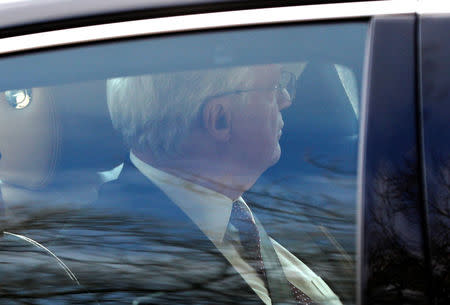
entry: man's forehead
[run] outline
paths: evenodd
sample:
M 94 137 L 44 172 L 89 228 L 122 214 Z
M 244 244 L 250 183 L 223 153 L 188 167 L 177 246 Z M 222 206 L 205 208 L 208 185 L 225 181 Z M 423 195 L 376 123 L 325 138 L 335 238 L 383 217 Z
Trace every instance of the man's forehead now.
M 252 71 L 257 78 L 268 80 L 278 80 L 280 76 L 282 71 L 286 71 L 290 72 L 296 76 L 297 79 L 300 76 L 307 64 L 307 62 L 290 62 L 286 63 L 280 63 L 260 65 L 250 67 L 250 71 Z
M 249 67 L 251 71 L 252 71 L 255 73 L 260 75 L 271 76 L 275 75 L 275 76 L 280 74 L 282 66 L 279 64 L 267 64 L 265 65 L 258 65 Z

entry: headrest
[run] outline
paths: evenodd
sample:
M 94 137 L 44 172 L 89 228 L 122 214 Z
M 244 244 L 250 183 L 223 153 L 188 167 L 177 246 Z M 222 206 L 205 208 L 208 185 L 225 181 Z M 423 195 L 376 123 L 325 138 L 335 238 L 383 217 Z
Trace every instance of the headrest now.
M 1 155 L 0 164 L 0 180 L 4 183 L 32 190 L 39 190 L 49 186 L 67 173 L 78 171 L 80 182 L 83 178 L 82 173 L 93 173 L 110 169 L 123 162 L 126 151 L 119 134 L 113 129 L 106 103 L 106 81 L 94 81 L 54 87 L 34 88 L 31 91 L 31 101 L 29 105 L 21 109 L 14 108 L 6 100 L 5 93 L 0 93 L 0 151 Z
M 358 126 L 357 112 L 354 108 L 345 89 L 341 78 L 335 65 L 326 63 L 308 63 L 297 81 L 296 88 L 296 96 L 291 106 L 282 113 L 285 124 L 280 142 L 282 149 L 282 155 L 278 167 L 291 168 L 300 167 L 304 168 L 304 161 L 311 156 L 315 158 L 334 158 L 351 160 L 356 157 Z
M 330 137 L 350 136 L 355 134 L 357 130 L 357 118 L 347 93 L 344 88 L 342 79 L 339 76 L 336 66 L 332 64 L 314 63 L 309 63 L 297 81 L 297 94 L 290 109 L 287 110 L 286 117 L 286 123 L 292 126 L 297 126 L 297 131 L 303 134 L 307 133 L 312 136 L 317 137 L 325 136 Z

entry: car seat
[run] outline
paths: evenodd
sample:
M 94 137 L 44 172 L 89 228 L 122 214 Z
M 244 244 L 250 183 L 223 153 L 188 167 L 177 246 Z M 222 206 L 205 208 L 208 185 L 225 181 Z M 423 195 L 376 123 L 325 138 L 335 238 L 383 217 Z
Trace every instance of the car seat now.
M 0 160 L 0 178 L 4 204 L 9 206 L 31 199 L 35 201 L 39 199 L 61 202 L 70 200 L 93 201 L 88 195 L 81 194 L 83 190 L 100 183 L 97 172 L 111 170 L 123 161 L 126 151 L 120 135 L 113 129 L 106 103 L 106 81 L 94 81 L 90 82 L 43 88 L 32 88 L 31 93 L 31 103 L 23 109 L 16 109 L 7 103 L 5 94 L 0 95 L 0 152 L 2 156 Z
M 4 212 L 1 221 L 2 225 L 0 243 L 1 247 L 0 260 L 3 264 L 0 285 L 4 293 L 14 296 L 18 300 L 28 303 L 27 294 L 41 293 L 40 289 L 44 287 L 49 300 L 54 303 L 75 302 L 88 299 L 88 292 L 83 290 L 76 276 L 60 257 L 62 251 L 54 251 L 52 241 L 59 238 L 60 229 L 59 224 L 49 223 L 45 218 L 51 207 L 61 210 L 74 204 L 87 204 L 96 200 L 96 191 L 103 181 L 99 172 L 111 170 L 122 163 L 127 152 L 120 135 L 114 130 L 110 119 L 106 101 L 106 81 L 92 81 L 88 82 L 27 90 L 31 102 L 20 109 L 8 100 L 5 93 L 0 93 L 0 191 Z M 55 214 L 54 219 L 64 221 L 65 214 Z M 70 288 L 73 294 L 60 293 Z M 70 241 L 70 234 L 64 237 Z
M 356 168 L 356 155 L 358 132 L 358 117 L 357 105 L 352 104 L 346 91 L 341 78 L 335 65 L 330 63 L 317 63 L 313 62 L 307 64 L 297 81 L 295 98 L 291 106 L 282 113 L 285 124 L 280 142 L 282 153 L 279 163 L 274 167 L 274 171 L 299 171 L 304 172 L 315 171 L 318 167 L 345 173 L 354 172 Z

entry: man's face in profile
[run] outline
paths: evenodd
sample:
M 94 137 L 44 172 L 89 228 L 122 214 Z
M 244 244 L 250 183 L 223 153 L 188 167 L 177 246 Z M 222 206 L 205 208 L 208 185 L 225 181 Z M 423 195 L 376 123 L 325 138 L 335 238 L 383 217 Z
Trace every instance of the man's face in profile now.
M 243 166 L 259 169 L 263 171 L 274 164 L 279 160 L 281 152 L 279 142 L 284 124 L 282 117 L 281 111 L 291 105 L 291 99 L 287 91 L 278 87 L 281 76 L 281 67 L 278 65 L 268 65 L 253 67 L 250 73 L 254 81 L 252 87 L 246 89 L 250 90 L 247 95 L 247 101 L 241 104 L 236 103 L 232 112 L 232 118 L 233 126 L 231 139 L 240 153 L 240 158 Z
M 231 189 L 247 190 L 264 171 L 279 160 L 281 152 L 279 142 L 284 124 L 281 111 L 291 105 L 291 94 L 296 77 L 282 70 L 282 66 L 277 64 L 198 71 L 150 75 L 136 78 L 118 79 L 110 81 L 109 105 L 114 121 L 123 125 L 124 136 L 133 136 L 127 139 L 131 144 L 133 152 L 143 161 L 155 167 L 187 179 L 209 181 L 203 183 L 226 186 Z M 136 95 L 136 99 L 121 99 L 124 97 Z M 146 133 L 132 134 L 141 128 Z M 130 108 L 130 101 L 135 106 Z

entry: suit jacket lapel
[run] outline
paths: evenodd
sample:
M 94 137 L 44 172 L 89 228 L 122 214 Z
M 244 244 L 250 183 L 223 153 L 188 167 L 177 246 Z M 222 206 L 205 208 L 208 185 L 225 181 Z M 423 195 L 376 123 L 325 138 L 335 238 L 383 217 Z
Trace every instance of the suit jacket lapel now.
M 290 292 L 289 283 L 286 278 L 283 269 L 269 237 L 264 229 L 262 225 L 256 217 L 254 217 L 259 233 L 261 241 L 260 247 L 261 253 L 265 268 L 270 292 L 273 305 L 278 304 L 285 304 L 293 301 L 293 298 Z

